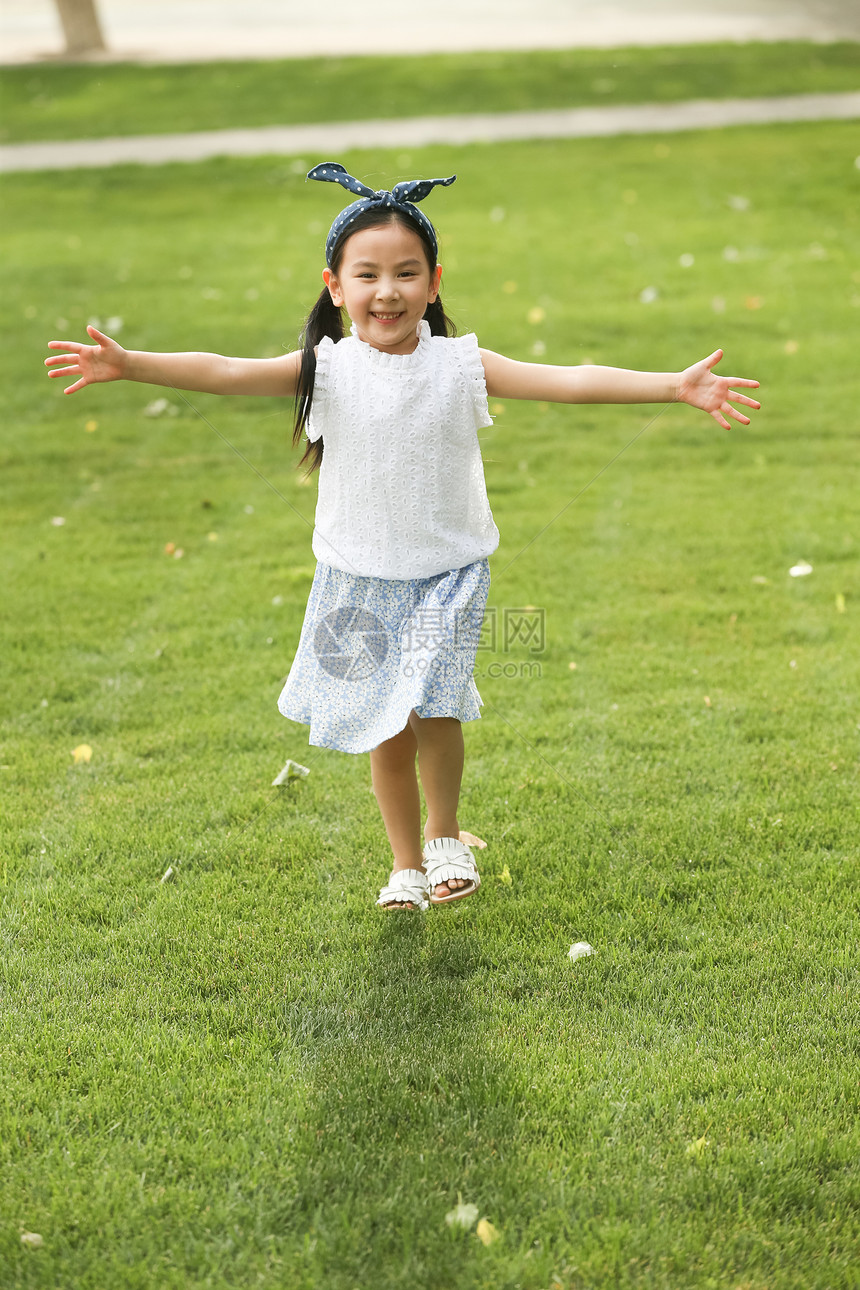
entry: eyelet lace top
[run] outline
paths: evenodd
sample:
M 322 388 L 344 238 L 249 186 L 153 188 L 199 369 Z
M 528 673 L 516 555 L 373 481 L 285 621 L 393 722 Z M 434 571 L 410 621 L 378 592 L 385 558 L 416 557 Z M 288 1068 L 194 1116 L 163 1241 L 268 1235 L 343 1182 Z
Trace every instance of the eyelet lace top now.
M 313 403 L 307 431 L 309 440 L 324 439 L 324 452 L 320 473 L 313 551 L 319 561 L 354 574 L 391 579 L 424 578 L 464 566 L 491 554 L 500 538 L 488 503 L 477 430 L 491 425 L 483 367 L 474 334 L 454 338 L 432 337 L 428 322 L 421 321 L 417 348 L 408 355 L 393 355 L 375 349 L 353 334 L 336 343 L 325 337 L 318 347 Z

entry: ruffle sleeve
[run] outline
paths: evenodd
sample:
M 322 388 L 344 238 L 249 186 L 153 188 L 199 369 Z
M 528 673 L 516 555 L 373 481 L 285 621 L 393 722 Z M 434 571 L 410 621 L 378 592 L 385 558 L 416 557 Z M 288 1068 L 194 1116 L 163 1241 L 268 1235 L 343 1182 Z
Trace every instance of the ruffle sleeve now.
M 321 438 L 324 417 L 322 406 L 328 394 L 328 385 L 334 341 L 325 335 L 320 341 L 316 351 L 316 364 L 314 380 L 314 392 L 310 415 L 306 427 L 306 436 L 311 443 Z
M 489 413 L 486 380 L 476 335 L 471 333 L 453 340 L 457 349 L 462 370 L 468 382 L 476 429 L 492 426 L 493 420 Z

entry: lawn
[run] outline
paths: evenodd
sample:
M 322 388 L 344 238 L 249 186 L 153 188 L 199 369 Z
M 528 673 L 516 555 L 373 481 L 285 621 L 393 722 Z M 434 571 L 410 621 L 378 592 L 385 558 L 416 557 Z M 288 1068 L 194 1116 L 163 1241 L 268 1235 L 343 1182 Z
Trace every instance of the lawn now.
M 5 67 L 0 72 L 0 142 L 62 139 L 435 114 L 559 108 L 627 103 L 854 90 L 860 89 L 860 43 L 844 42 L 828 45 L 784 42 L 771 44 L 721 45 L 642 49 L 503 52 L 391 57 L 320 58 L 183 65 L 136 66 L 127 64 Z
M 523 358 L 675 369 L 723 345 L 727 371 L 760 378 L 764 407 L 751 428 L 727 433 L 688 409 L 500 406 L 483 442 L 490 496 L 501 531 L 490 606 L 546 612 L 543 650 L 518 641 L 478 655 L 485 718 L 469 728 L 461 824 L 487 839 L 480 895 L 423 917 L 386 916 L 372 905 L 388 864 L 365 759 L 316 750 L 275 709 L 310 584 L 314 493 L 288 452 L 289 410 L 273 400 L 227 400 L 126 385 L 64 399 L 41 366 L 48 338 L 77 335 L 96 317 L 128 346 L 271 354 L 292 347 L 319 284 L 322 243 L 338 194 L 303 181 L 304 157 L 7 177 L 2 458 L 8 540 L 3 546 L 3 997 L 0 1012 L 0 1260 L 3 1287 L 67 1290 L 281 1287 L 335 1290 L 613 1290 L 617 1287 L 844 1290 L 857 1285 L 858 1206 L 856 813 L 860 708 L 856 331 L 860 317 L 857 126 L 841 123 L 638 138 L 352 154 L 343 160 L 358 175 L 460 174 L 425 207 L 441 226 L 446 308 L 486 346 Z M 444 1221 L 460 1197 L 499 1233 L 490 1244 Z M 307 780 L 270 787 L 288 756 L 310 768 Z M 567 948 L 582 939 L 598 952 L 572 963 Z

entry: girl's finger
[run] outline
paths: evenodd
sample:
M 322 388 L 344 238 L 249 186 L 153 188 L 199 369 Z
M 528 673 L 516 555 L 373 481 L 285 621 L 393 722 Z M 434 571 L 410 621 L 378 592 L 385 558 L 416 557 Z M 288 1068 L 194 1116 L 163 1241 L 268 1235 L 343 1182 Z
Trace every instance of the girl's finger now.
M 94 339 L 97 339 L 100 343 L 111 344 L 111 339 L 106 335 L 97 330 L 94 326 L 88 324 L 87 329 L 88 334 Z
M 48 374 L 50 379 L 57 378 L 66 378 L 72 376 L 81 374 L 81 369 L 79 365 L 75 365 L 50 371 Z
M 82 377 L 81 379 L 65 389 L 64 394 L 68 395 L 76 391 L 86 385 L 86 380 Z
M 758 388 L 760 384 L 757 380 L 755 380 L 744 378 L 724 378 L 727 379 L 730 385 L 736 385 L 751 388 Z
M 723 351 L 719 349 L 715 351 L 704 360 L 706 367 L 710 369 L 717 365 L 723 356 Z
M 759 402 L 744 395 L 740 394 L 735 391 L 729 391 L 729 397 L 734 400 L 752 408 L 758 409 L 762 406 Z
M 51 357 L 44 360 L 45 365 L 49 367 L 55 367 L 62 363 L 69 361 L 78 361 L 77 356 L 71 353 L 64 353 L 64 354 Z
M 48 342 L 48 349 L 62 349 L 71 352 L 78 353 L 85 348 L 89 348 L 75 342 L 60 341 L 55 340 Z

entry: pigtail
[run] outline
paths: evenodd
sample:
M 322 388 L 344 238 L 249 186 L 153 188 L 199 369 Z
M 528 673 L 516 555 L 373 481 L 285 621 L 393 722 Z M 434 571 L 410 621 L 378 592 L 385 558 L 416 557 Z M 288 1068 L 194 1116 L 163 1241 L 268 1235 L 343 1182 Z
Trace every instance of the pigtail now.
M 430 326 L 431 334 L 435 336 L 451 337 L 456 335 L 456 326 L 445 312 L 440 298 L 438 295 L 436 300 L 428 304 L 424 314 L 424 320 L 428 322 Z
M 295 447 L 299 444 L 306 429 L 311 410 L 314 390 L 316 367 L 315 349 L 323 338 L 329 336 L 335 343 L 344 337 L 343 322 L 340 308 L 334 305 L 329 291 L 325 287 L 307 318 L 302 339 L 303 343 L 299 378 L 295 398 L 295 416 L 292 442 Z M 308 466 L 308 474 L 319 468 L 323 453 L 322 438 L 313 442 L 309 441 L 299 464 Z

